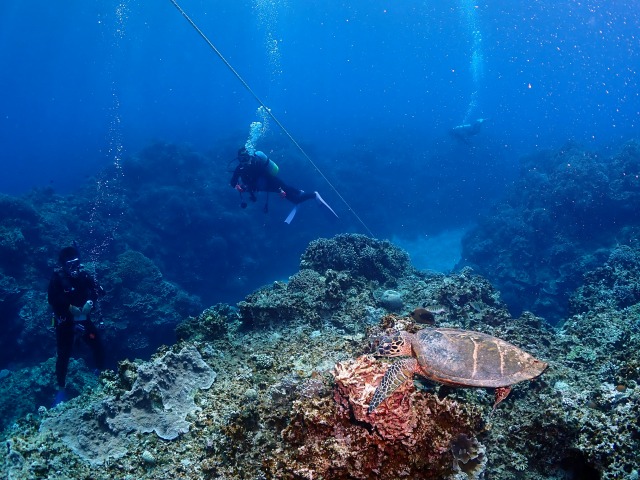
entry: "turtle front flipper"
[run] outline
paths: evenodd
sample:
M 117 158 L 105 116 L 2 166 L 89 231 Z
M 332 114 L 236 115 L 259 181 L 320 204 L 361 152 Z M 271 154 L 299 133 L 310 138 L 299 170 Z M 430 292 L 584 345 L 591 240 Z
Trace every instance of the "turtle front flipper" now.
M 373 396 L 368 409 L 369 414 L 376 408 L 397 389 L 406 381 L 412 377 L 418 366 L 416 358 L 405 358 L 397 361 L 390 366 L 383 377 Z

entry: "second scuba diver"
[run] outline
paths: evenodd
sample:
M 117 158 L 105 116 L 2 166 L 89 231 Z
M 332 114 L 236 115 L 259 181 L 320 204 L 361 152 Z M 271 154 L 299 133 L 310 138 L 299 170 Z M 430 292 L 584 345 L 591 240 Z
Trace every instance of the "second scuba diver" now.
M 251 201 L 256 202 L 256 192 L 273 192 L 295 204 L 292 210 L 285 220 L 288 225 L 295 216 L 299 204 L 308 200 L 314 199 L 334 216 L 339 218 L 333 210 L 322 198 L 317 191 L 311 192 L 306 192 L 288 185 L 277 176 L 279 168 L 263 151 L 257 151 L 253 154 L 249 153 L 245 147 L 238 151 L 238 164 L 234 171 L 229 183 L 234 188 L 240 193 L 242 199 L 240 204 L 242 208 L 246 208 L 247 204 L 242 197 L 243 193 L 248 193 Z M 268 196 L 263 211 L 268 212 Z

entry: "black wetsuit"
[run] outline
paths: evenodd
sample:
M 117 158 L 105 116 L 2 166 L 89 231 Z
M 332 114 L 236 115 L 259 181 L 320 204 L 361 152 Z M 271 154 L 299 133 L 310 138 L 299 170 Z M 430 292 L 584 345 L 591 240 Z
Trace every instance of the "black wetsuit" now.
M 270 192 L 275 192 L 280 194 L 284 194 L 285 198 L 295 204 L 297 204 L 316 197 L 315 192 L 305 192 L 288 185 L 278 178 L 267 171 L 268 159 L 266 161 L 256 155 L 252 155 L 250 161 L 241 162 L 234 171 L 230 181 L 230 185 L 235 188 L 238 184 L 245 191 L 249 193 L 252 201 L 256 201 L 255 192 L 259 191 Z
M 59 388 L 64 388 L 67 371 L 76 332 L 80 332 L 83 339 L 93 351 L 97 369 L 104 369 L 104 354 L 96 326 L 90 319 L 90 312 L 84 320 L 76 321 L 69 309 L 72 304 L 81 310 L 88 300 L 95 302 L 104 291 L 87 272 L 82 271 L 74 278 L 66 274 L 59 268 L 53 274 L 48 287 L 48 301 L 53 309 L 55 321 L 57 348 L 56 375 Z

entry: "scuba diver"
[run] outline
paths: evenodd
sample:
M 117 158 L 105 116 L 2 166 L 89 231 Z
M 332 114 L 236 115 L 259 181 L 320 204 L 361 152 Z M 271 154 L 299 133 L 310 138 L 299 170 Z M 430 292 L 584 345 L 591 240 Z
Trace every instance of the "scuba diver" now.
M 93 352 L 97 371 L 104 369 L 104 354 L 96 326 L 90 318 L 99 296 L 104 295 L 104 289 L 96 283 L 93 277 L 82 269 L 77 248 L 73 246 L 69 246 L 62 249 L 59 255 L 59 267 L 55 269 L 48 286 L 48 301 L 54 312 L 53 323 L 56 333 L 57 357 L 55 370 L 56 374 L 58 389 L 54 402 L 54 406 L 66 400 L 65 385 L 68 366 L 76 334 L 80 335 Z
M 450 130 L 450 134 L 455 138 L 460 141 L 466 144 L 470 144 L 470 138 L 478 134 L 479 133 L 484 122 L 490 120 L 486 118 L 478 118 L 470 124 L 462 124 L 457 126 Z
M 238 164 L 234 171 L 229 183 L 234 188 L 240 193 L 241 200 L 240 207 L 245 209 L 247 205 L 243 198 L 243 193 L 248 193 L 252 203 L 257 200 L 255 193 L 260 191 L 267 192 L 267 197 L 263 212 L 268 213 L 268 192 L 278 193 L 280 197 L 288 200 L 296 205 L 285 219 L 285 223 L 290 224 L 296 213 L 299 204 L 308 200 L 314 199 L 334 216 L 339 218 L 333 210 L 322 198 L 317 191 L 308 192 L 289 186 L 276 176 L 280 168 L 261 151 L 257 151 L 253 154 L 249 153 L 246 148 L 241 148 L 237 155 Z

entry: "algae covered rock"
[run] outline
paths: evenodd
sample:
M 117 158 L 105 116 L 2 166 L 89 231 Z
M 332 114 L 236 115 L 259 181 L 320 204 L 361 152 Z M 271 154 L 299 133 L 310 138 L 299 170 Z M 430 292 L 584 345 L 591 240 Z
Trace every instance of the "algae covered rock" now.
M 190 317 L 179 324 L 176 328 L 176 336 L 179 341 L 212 341 L 223 340 L 238 327 L 238 316 L 236 310 L 227 304 L 218 304 L 214 306 L 206 309 L 199 315 L 195 317 Z
M 309 268 L 323 274 L 328 268 L 339 271 L 347 271 L 354 276 L 376 281 L 383 285 L 394 286 L 398 278 L 410 272 L 413 268 L 410 263 L 409 255 L 403 250 L 387 241 L 382 241 L 358 234 L 341 234 L 329 239 L 320 239 L 312 241 L 302 256 L 300 265 L 301 269 Z

